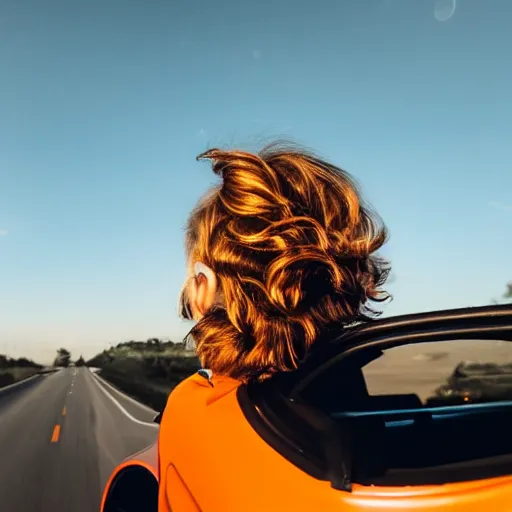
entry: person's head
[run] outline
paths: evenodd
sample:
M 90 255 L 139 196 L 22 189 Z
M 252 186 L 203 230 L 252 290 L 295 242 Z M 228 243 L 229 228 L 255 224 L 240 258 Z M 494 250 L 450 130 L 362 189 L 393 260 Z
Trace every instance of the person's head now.
M 197 158 L 212 160 L 213 172 L 222 178 L 221 184 L 209 191 L 192 212 L 187 225 L 187 258 L 192 276 L 186 283 L 182 297 L 182 314 L 197 321 L 191 332 L 201 364 L 214 372 L 245 381 L 265 378 L 277 372 L 294 370 L 307 354 L 313 344 L 334 328 L 370 319 L 379 313 L 371 308 L 371 302 L 382 302 L 390 296 L 379 289 L 386 279 L 389 271 L 387 263 L 374 254 L 386 241 L 387 233 L 379 218 L 364 205 L 354 182 L 346 172 L 302 150 L 270 146 L 257 155 L 237 150 L 211 149 Z

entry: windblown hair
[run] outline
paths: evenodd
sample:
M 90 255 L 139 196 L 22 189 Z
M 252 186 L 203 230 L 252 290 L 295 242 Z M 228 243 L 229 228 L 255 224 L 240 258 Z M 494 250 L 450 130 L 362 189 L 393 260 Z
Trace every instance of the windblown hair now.
M 244 151 L 212 149 L 198 156 L 197 160 L 210 159 L 214 173 L 222 177 L 222 183 L 207 194 L 191 213 L 187 228 L 187 252 L 190 259 L 203 262 L 217 274 L 223 303 L 211 308 L 190 332 L 202 365 L 217 373 L 245 381 L 267 378 L 275 373 L 293 370 L 307 355 L 313 344 L 333 328 L 371 319 L 380 313 L 371 308 L 370 302 L 383 302 L 390 296 L 380 289 L 389 274 L 388 263 L 374 254 L 387 240 L 387 232 L 379 217 L 363 204 L 354 181 L 346 172 L 300 149 L 272 145 L 256 155 Z

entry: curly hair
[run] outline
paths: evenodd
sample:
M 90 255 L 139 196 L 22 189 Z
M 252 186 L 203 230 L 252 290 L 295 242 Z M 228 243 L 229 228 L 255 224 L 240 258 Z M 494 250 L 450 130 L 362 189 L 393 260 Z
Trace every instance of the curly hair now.
M 189 259 L 203 262 L 217 274 L 223 303 L 211 307 L 190 332 L 201 364 L 216 373 L 230 376 L 244 382 L 264 379 L 275 373 L 294 370 L 307 355 L 312 345 L 331 329 L 371 319 L 380 314 L 370 306 L 370 302 L 383 302 L 391 296 L 379 288 L 385 283 L 390 269 L 387 262 L 375 254 L 387 240 L 387 230 L 377 215 L 364 205 L 355 183 L 348 173 L 306 151 L 286 146 L 270 145 L 256 155 L 244 151 L 212 149 L 198 156 L 198 160 L 208 159 L 212 162 L 213 172 L 222 178 L 221 184 L 210 190 L 191 213 L 187 227 L 187 251 Z

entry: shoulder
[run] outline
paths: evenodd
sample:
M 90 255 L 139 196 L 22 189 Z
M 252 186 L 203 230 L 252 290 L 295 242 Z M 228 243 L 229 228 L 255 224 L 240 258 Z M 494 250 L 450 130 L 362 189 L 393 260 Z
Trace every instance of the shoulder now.
M 191 408 L 201 406 L 206 406 L 227 393 L 237 388 L 241 382 L 226 376 L 216 375 L 209 370 L 205 369 L 201 369 L 179 383 L 173 390 L 168 398 L 164 417 L 169 412 L 173 411 L 177 412 L 185 407 L 190 413 Z

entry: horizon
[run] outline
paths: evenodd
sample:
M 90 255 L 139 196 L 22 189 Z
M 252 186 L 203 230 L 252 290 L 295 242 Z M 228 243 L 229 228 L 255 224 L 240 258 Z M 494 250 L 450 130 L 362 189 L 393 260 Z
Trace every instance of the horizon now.
M 0 22 L 0 353 L 46 364 L 61 346 L 87 360 L 109 346 L 135 339 L 168 337 L 175 341 L 183 339 L 188 326 L 177 318 L 176 305 L 185 273 L 183 227 L 194 204 L 216 180 L 207 163 L 195 162 L 195 156 L 212 146 L 237 147 L 253 151 L 278 138 L 295 142 L 348 171 L 360 183 L 364 197 L 380 213 L 391 234 L 381 254 L 390 260 L 395 280 L 387 287 L 395 299 L 383 308 L 383 316 L 489 304 L 502 295 L 511 279 L 512 227 L 512 154 L 508 150 L 512 112 L 512 69 L 507 67 L 512 3 L 503 0 L 467 1 L 352 0 L 311 4 L 305 1 L 267 0 L 254 4 L 229 2 L 217 6 L 202 0 L 171 4 L 162 0 L 114 2 L 27 1 L 4 4 Z
M 151 340 L 157 339 L 161 343 L 165 344 L 170 343 L 176 345 L 182 344 L 183 340 L 173 340 L 169 338 L 161 338 L 151 337 L 143 340 L 137 340 L 133 339 L 116 343 L 109 343 L 107 347 L 92 356 L 88 358 L 84 358 L 82 354 L 77 355 L 70 353 L 70 363 L 74 363 L 82 358 L 87 365 L 91 360 L 105 352 L 118 349 L 121 346 L 131 343 L 146 345 Z M 53 361 L 42 363 L 40 361 L 28 359 L 31 362 L 45 366 L 53 366 Z M 0 353 L 0 358 L 3 356 L 9 359 L 27 359 L 23 356 L 19 356 L 18 358 L 12 358 L 6 354 Z M 503 299 L 510 299 L 512 296 L 504 294 Z M 498 305 L 507 306 L 509 306 L 509 302 L 504 302 Z M 499 303 L 485 305 L 490 306 L 497 305 Z M 385 319 L 385 315 L 378 318 Z M 431 344 L 435 345 L 439 342 L 434 342 Z M 508 284 L 509 290 L 512 284 Z M 193 349 L 185 348 L 188 351 Z M 55 353 L 57 354 L 58 350 L 56 348 Z M 58 347 L 62 349 L 66 347 Z M 405 316 L 403 315 L 395 315 L 398 316 Z M 408 314 L 414 314 L 413 312 Z M 491 343 L 494 340 L 490 340 Z M 501 344 L 501 341 L 497 342 Z

